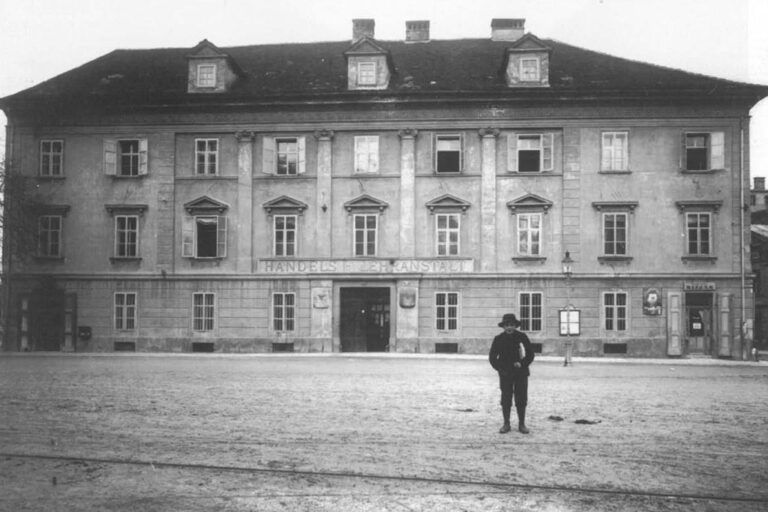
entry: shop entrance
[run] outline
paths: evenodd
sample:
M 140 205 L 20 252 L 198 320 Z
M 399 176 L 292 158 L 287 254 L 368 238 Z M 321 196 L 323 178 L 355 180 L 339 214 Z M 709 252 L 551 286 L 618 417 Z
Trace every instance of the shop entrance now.
M 381 352 L 388 351 L 390 328 L 390 288 L 340 288 L 340 343 L 342 352 Z
M 712 294 L 708 293 L 685 293 L 686 320 L 686 338 L 687 352 L 690 354 L 711 354 L 712 340 L 713 298 Z

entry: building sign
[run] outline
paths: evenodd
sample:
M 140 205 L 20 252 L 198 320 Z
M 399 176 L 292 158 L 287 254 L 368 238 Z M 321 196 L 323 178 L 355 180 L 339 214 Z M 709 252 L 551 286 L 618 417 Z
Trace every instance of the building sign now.
M 716 291 L 716 284 L 713 282 L 687 281 L 683 283 L 683 287 L 684 291 Z
M 425 274 L 445 274 L 474 272 L 474 261 L 470 259 L 358 259 L 336 260 L 291 260 L 273 259 L 271 260 L 260 260 L 257 264 L 257 273 L 266 274 L 381 274 L 385 273 L 396 274 L 418 273 Z

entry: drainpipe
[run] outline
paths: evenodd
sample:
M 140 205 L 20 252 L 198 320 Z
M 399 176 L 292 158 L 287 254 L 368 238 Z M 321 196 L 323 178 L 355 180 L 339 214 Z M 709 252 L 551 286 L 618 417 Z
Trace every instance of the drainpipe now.
M 741 314 L 740 329 L 741 351 L 741 360 L 747 360 L 751 347 L 747 345 L 748 341 L 745 336 L 746 332 L 746 283 L 745 234 L 744 230 L 745 226 L 745 214 L 746 210 L 744 189 L 745 163 L 745 153 L 744 149 L 745 131 L 745 118 L 741 118 L 740 123 L 740 201 L 739 207 L 740 217 L 740 239 L 741 243 L 740 260 L 741 296 Z

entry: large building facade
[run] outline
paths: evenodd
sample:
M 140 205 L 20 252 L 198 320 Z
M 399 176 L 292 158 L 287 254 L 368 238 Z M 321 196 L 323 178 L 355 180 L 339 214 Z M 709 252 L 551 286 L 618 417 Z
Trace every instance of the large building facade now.
M 117 51 L 0 102 L 7 115 L 7 169 L 33 184 L 35 244 L 28 252 L 5 246 L 6 350 L 271 352 L 285 350 L 317 352 L 370 351 L 486 353 L 503 312 L 515 312 L 540 353 L 563 354 L 569 344 L 576 355 L 741 357 L 749 342 L 752 302 L 749 243 L 748 113 L 752 105 L 768 93 L 767 89 L 620 59 L 524 33 L 523 20 L 496 19 L 489 39 L 430 40 L 428 21 L 408 22 L 405 41 L 376 41 L 373 20 L 354 20 L 351 42 L 218 48 L 207 40 L 190 49 Z

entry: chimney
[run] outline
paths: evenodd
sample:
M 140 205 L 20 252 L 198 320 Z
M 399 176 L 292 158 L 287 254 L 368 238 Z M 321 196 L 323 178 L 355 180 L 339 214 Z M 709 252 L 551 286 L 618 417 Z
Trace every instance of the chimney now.
M 430 37 L 429 34 L 430 24 L 430 20 L 414 20 L 410 21 L 406 21 L 406 42 L 428 42 Z
M 494 41 L 515 41 L 521 38 L 524 34 L 525 19 L 493 18 L 491 24 L 492 31 L 491 38 Z
M 754 190 L 758 190 L 760 191 L 765 190 L 765 177 L 755 177 L 754 180 Z
M 364 37 L 374 38 L 375 20 L 373 19 L 353 19 L 353 42 L 358 41 Z

